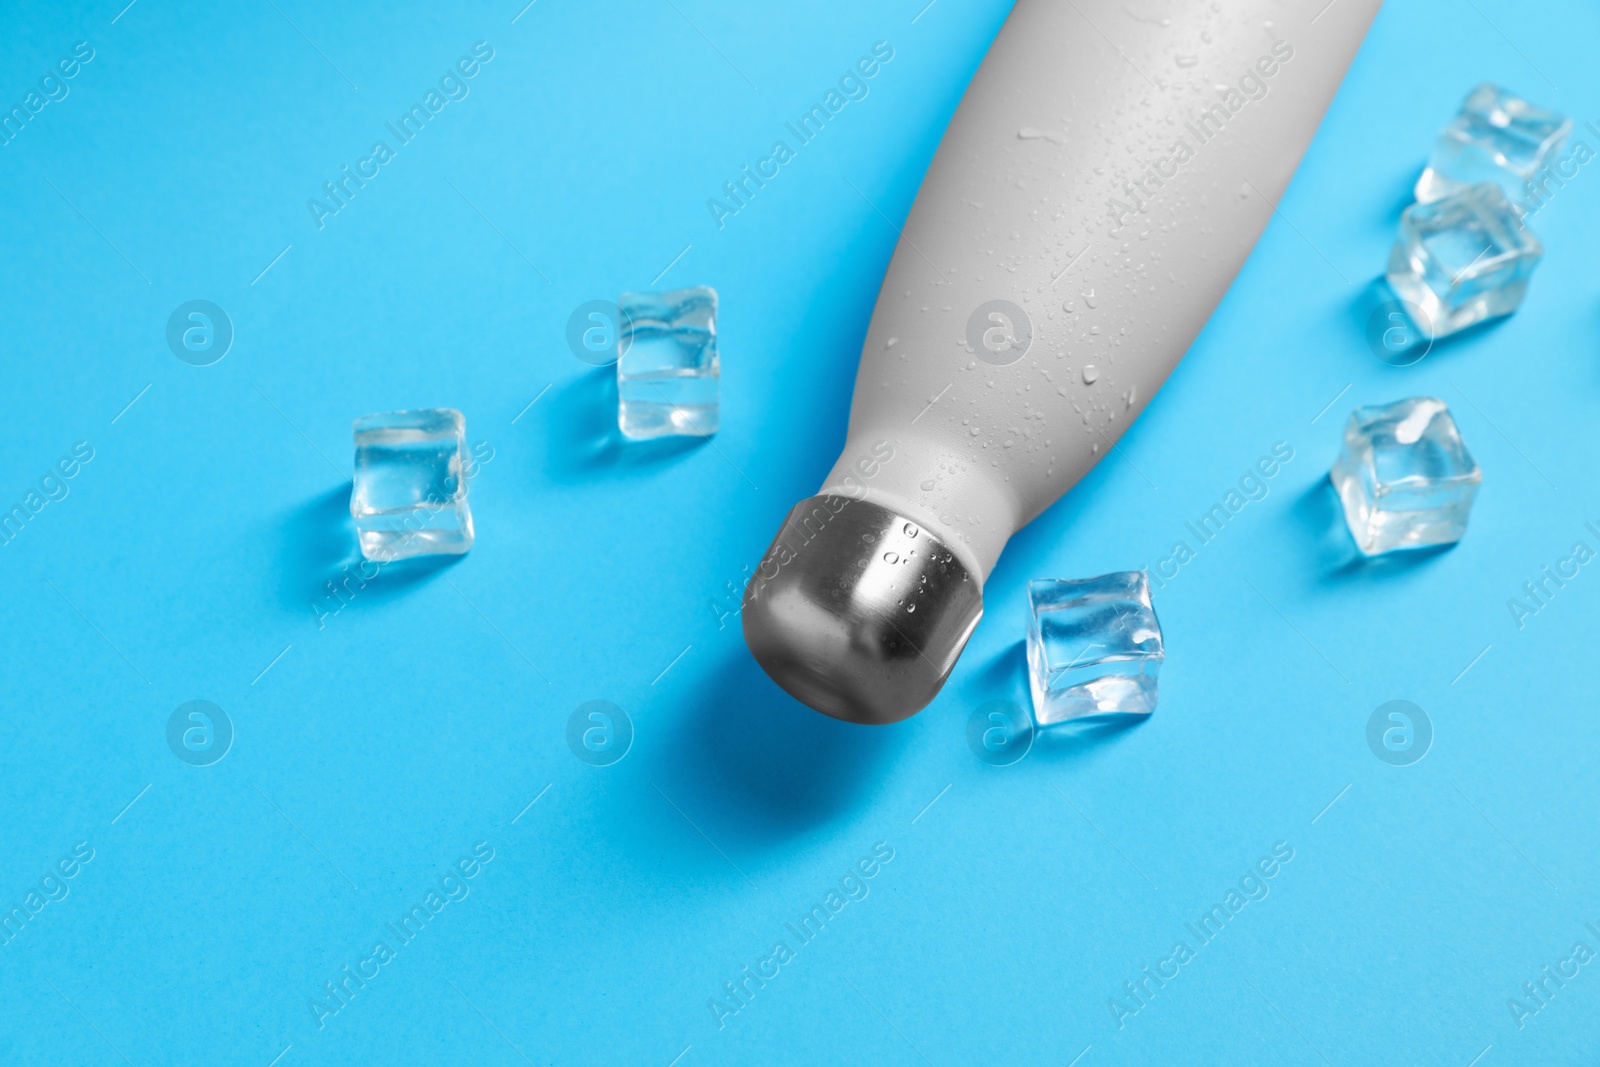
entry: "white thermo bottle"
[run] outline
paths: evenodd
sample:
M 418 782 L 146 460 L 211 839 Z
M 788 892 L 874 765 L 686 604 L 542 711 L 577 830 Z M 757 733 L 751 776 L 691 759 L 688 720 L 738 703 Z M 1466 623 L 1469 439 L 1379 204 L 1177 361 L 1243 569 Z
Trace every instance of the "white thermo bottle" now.
M 793 508 L 746 588 L 742 614 L 746 643 L 766 671 L 795 697 L 826 714 L 861 723 L 888 723 L 910 716 L 936 696 L 982 614 L 982 586 L 1009 538 L 1082 478 L 1150 401 L 1215 307 L 1263 229 L 1379 6 L 1377 0 L 1018 0 L 954 115 L 918 195 L 884 280 L 866 337 L 843 452 L 819 491 Z

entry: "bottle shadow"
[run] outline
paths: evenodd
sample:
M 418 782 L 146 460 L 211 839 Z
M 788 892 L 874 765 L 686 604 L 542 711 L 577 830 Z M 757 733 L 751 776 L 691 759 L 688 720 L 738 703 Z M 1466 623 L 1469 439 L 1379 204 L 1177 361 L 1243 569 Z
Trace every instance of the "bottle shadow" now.
M 592 481 L 596 475 L 623 468 L 648 469 L 666 464 L 707 444 L 709 437 L 673 435 L 639 442 L 623 437 L 617 423 L 618 401 L 615 367 L 597 367 L 561 385 L 550 400 L 548 472 L 555 480 L 568 484 Z
M 706 694 L 689 712 L 674 719 L 658 756 L 675 798 L 689 810 L 707 813 L 709 835 L 735 852 L 758 853 L 782 848 L 787 841 L 864 808 L 887 776 L 887 767 L 906 746 L 913 732 L 907 725 L 866 726 L 840 721 L 801 704 L 772 682 L 742 646 L 717 665 Z

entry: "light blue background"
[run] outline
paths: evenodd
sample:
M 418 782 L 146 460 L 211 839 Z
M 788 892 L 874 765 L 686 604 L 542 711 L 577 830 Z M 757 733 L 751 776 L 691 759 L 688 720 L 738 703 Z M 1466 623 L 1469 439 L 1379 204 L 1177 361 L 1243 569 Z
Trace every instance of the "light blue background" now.
M 0 900 L 9 910 L 80 840 L 95 857 L 0 955 L 0 1059 L 23 1064 L 641 1063 L 1036 1063 L 1572 1063 L 1600 1040 L 1600 964 L 1586 967 L 1518 1030 L 1506 1002 L 1600 922 L 1593 669 L 1600 566 L 1591 564 L 1520 630 L 1505 603 L 1597 521 L 1600 180 L 1587 167 L 1536 220 L 1547 256 L 1520 314 L 1396 370 L 1368 353 L 1359 308 L 1434 132 L 1473 83 L 1492 78 L 1580 119 L 1600 119 L 1591 5 L 1394 0 L 1381 13 L 1267 233 L 1201 338 L 1115 456 L 1014 542 L 988 586 L 986 616 L 942 697 L 906 724 L 869 730 L 825 720 L 777 690 L 746 654 L 729 599 L 791 503 L 816 487 L 840 444 L 862 335 L 901 221 L 954 106 L 1008 8 L 1002 0 L 720 5 L 702 0 L 405 5 L 360 14 L 294 0 L 109 2 L 0 14 L 0 99 L 9 107 L 81 39 L 96 56 L 1 155 L 4 431 L 0 503 L 9 510 L 80 440 L 96 455 L 1 554 Z M 1278 440 L 1295 458 L 1156 598 L 1169 647 L 1159 712 L 1135 730 L 1039 745 L 1014 767 L 983 765 L 965 745 L 967 716 L 987 699 L 1023 700 L 1024 581 L 1151 565 Z M 345 511 L 353 416 L 448 404 L 495 454 L 471 487 L 478 546 L 456 565 L 379 578 L 319 629 L 310 604 L 354 551 Z M 1354 565 L 1323 480 L 1349 408 L 1422 393 L 1445 398 L 1486 475 L 1467 539 L 1454 550 L 1387 565 Z M 575 360 L 563 337 L 573 307 L 654 281 L 711 285 L 722 294 L 723 428 L 713 445 L 625 449 L 605 439 L 608 376 Z M 704 203 L 880 39 L 896 56 L 826 132 L 720 232 Z M 469 88 L 320 231 L 304 204 L 481 39 L 496 50 Z M 496 859 L 321 1030 L 307 1004 L 479 841 Z M 762 956 L 878 841 L 895 850 L 869 888 L 720 1030 L 706 1002 Z M 1121 1030 L 1108 1004 L 1279 841 L 1295 858 Z M 226 359 L 201 369 L 174 359 L 163 336 L 172 309 L 200 297 L 225 307 L 237 333 Z M 580 763 L 563 740 L 567 716 L 589 699 L 613 700 L 633 717 L 634 749 L 609 768 Z M 175 760 L 163 733 L 173 708 L 195 698 L 222 705 L 237 731 L 226 759 L 202 769 Z M 1426 708 L 1437 736 L 1420 764 L 1391 768 L 1366 747 L 1368 714 L 1395 697 Z

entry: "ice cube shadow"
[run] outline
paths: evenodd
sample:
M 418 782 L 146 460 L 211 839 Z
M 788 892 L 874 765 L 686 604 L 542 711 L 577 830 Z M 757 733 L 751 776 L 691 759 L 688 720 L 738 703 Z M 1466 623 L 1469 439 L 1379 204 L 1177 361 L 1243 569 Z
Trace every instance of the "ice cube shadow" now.
M 685 702 L 684 712 L 671 719 L 654 773 L 673 798 L 702 823 L 709 837 L 736 854 L 782 850 L 788 840 L 863 810 L 888 776 L 887 767 L 911 739 L 914 730 L 905 724 L 871 727 L 835 720 L 800 703 L 771 681 L 740 642 L 738 649 L 728 648 L 708 680 L 706 692 Z M 725 642 L 739 642 L 737 634 L 722 636 Z
M 992 700 L 1010 700 L 1026 711 L 1031 701 L 1027 669 L 1025 640 L 1018 640 L 1006 646 L 981 665 L 969 671 L 961 682 L 960 691 L 963 699 L 972 709 Z M 960 673 L 959 661 L 955 672 Z
M 1501 316 L 1484 321 L 1460 331 L 1429 342 L 1418 333 L 1410 344 L 1390 351 L 1390 359 L 1380 356 L 1369 333 L 1373 326 L 1371 318 L 1383 304 L 1400 299 L 1381 273 L 1371 280 L 1349 304 L 1349 316 L 1357 334 L 1367 346 L 1373 357 L 1398 369 L 1404 369 L 1433 356 L 1439 351 L 1451 349 L 1480 336 L 1486 336 L 1505 323 L 1511 316 Z M 1359 404 L 1353 400 L 1338 417 L 1341 425 L 1351 409 Z M 1419 348 L 1423 348 L 1422 354 L 1409 361 L 1393 362 L 1397 357 L 1410 357 Z M 1384 402 L 1413 394 L 1400 393 L 1395 396 L 1383 398 Z
M 305 611 L 308 601 L 319 599 L 323 591 L 323 582 L 338 571 L 339 564 L 355 550 L 355 531 L 349 512 L 350 486 L 347 482 L 328 489 L 291 510 L 280 525 L 282 547 L 277 572 L 280 576 L 281 594 L 284 605 L 296 611 Z
M 1444 545 L 1398 551 L 1371 557 L 1363 555 L 1357 547 L 1345 520 L 1342 505 L 1330 479 L 1324 476 L 1313 483 L 1296 499 L 1290 511 L 1290 519 L 1298 528 L 1296 543 L 1308 545 L 1313 558 L 1314 572 L 1321 582 L 1337 582 L 1361 579 L 1380 580 L 1386 576 L 1414 571 L 1433 562 L 1454 546 Z
M 437 554 L 409 557 L 381 564 L 378 574 L 361 587 L 352 578 L 351 586 L 357 590 L 349 606 L 358 609 L 362 606 L 383 603 L 401 596 L 413 588 L 429 583 L 467 558 L 466 554 Z M 357 549 L 343 563 L 349 563 L 349 571 L 336 568 L 334 574 L 328 577 L 337 584 L 349 574 L 360 575 L 363 559 Z M 372 564 L 368 562 L 366 570 L 370 571 Z
M 1415 192 L 1416 185 L 1427 165 L 1425 157 L 1420 164 L 1403 172 L 1401 177 L 1396 182 L 1395 192 L 1389 206 L 1382 215 L 1382 219 L 1397 230 L 1401 214 L 1416 201 Z
M 350 487 L 346 483 L 323 492 L 292 511 L 282 525 L 284 547 L 278 571 L 282 578 L 281 597 L 287 610 L 318 616 L 313 604 L 332 612 L 340 603 L 328 589 L 327 582 L 339 586 L 348 581 L 343 593 L 347 609 L 384 602 L 434 578 L 463 557 L 455 554 L 412 557 L 382 565 L 374 578 L 362 578 L 363 563 L 349 509 Z M 373 565 L 369 563 L 364 566 L 369 573 Z
M 644 441 L 631 441 L 622 436 L 617 424 L 617 390 L 615 366 L 596 368 L 559 386 L 549 400 L 551 411 L 546 438 L 550 443 L 547 466 L 552 478 L 565 483 L 589 482 L 605 471 L 626 468 L 648 468 L 663 465 L 706 445 L 710 438 L 695 436 L 670 436 Z
M 1115 740 L 1132 728 L 1145 722 L 1150 716 L 1136 717 L 1113 715 L 1087 716 L 1042 728 L 1036 726 L 1032 748 L 1026 758 L 1044 757 L 1054 760 L 1070 760 L 1088 755 L 1091 749 Z M 1025 639 L 1006 647 L 970 674 L 960 688 L 967 713 L 991 700 L 1001 699 L 1013 701 L 1027 714 L 1031 714 L 1032 697 L 1029 684 Z M 965 730 L 966 722 L 964 715 L 959 725 Z
M 1134 716 L 1115 714 L 1084 716 L 1037 730 L 1031 755 L 1054 759 L 1080 757 L 1088 754 L 1089 750 L 1106 746 L 1120 739 L 1159 713 L 1159 709 L 1148 716 Z

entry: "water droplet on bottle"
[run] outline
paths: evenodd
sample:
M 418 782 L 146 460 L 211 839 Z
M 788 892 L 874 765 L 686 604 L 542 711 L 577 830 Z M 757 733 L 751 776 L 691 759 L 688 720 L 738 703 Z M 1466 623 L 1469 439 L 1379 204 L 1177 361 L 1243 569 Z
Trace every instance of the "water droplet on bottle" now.
M 893 348 L 898 342 L 898 337 L 889 337 L 885 343 L 885 348 Z
M 1099 370 L 1093 365 L 1086 365 L 1083 369 L 1082 376 L 1086 384 L 1092 384 L 1099 378 Z
M 906 609 L 908 613 L 914 613 L 916 609 L 916 604 L 907 605 Z
M 1092 309 L 1097 308 L 1098 304 L 1093 288 L 1082 294 L 1086 306 Z
M 933 491 L 937 484 L 934 479 L 929 479 L 920 483 L 920 489 L 925 492 Z
M 908 522 L 904 524 L 903 531 L 908 538 L 914 538 L 918 536 L 919 530 L 913 523 Z
M 975 426 L 970 431 L 971 435 L 975 437 L 981 435 L 981 429 Z
M 893 551 L 889 551 L 884 554 L 883 558 L 886 563 L 894 564 L 899 562 L 899 557 L 897 553 Z

